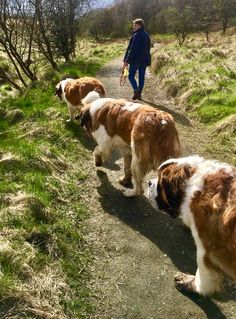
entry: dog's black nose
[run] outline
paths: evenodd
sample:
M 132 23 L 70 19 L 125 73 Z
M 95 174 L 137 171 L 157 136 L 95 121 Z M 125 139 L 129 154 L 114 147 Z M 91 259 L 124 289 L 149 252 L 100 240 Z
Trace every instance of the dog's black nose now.
M 149 188 L 150 187 L 152 186 L 152 182 L 150 180 L 148 183 Z

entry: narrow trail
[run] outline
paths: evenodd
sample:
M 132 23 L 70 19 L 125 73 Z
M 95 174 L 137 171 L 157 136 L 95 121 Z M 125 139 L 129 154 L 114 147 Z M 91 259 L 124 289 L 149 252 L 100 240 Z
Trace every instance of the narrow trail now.
M 177 271 L 187 272 L 194 274 L 196 270 L 196 250 L 190 232 L 183 227 L 180 220 L 174 220 L 152 209 L 144 197 L 126 199 L 122 193 L 122 187 L 117 183 L 122 173 L 123 162 L 117 156 L 105 167 L 96 169 L 93 164 L 92 150 L 94 145 L 91 141 L 85 142 L 85 146 L 91 148 L 91 157 L 88 161 L 88 169 L 90 177 L 84 186 L 84 192 L 83 199 L 89 209 L 90 217 L 87 225 L 88 229 L 87 242 L 92 247 L 95 257 L 92 273 L 91 286 L 94 292 L 94 303 L 97 309 L 96 314 L 90 319 L 124 319 L 199 319 L 203 318 L 216 319 L 221 318 L 236 319 L 236 289 L 227 283 L 226 291 L 215 298 L 204 298 L 194 295 L 183 295 L 174 288 L 174 276 Z M 177 111 L 173 102 L 166 99 L 158 87 L 156 79 L 152 76 L 147 79 L 143 98 L 146 102 L 169 112 L 175 117 L 183 147 L 183 154 L 197 153 L 209 157 L 206 145 L 213 142 L 204 128 L 191 123 L 185 115 Z M 131 99 L 132 91 L 128 82 L 124 87 L 119 87 L 119 76 L 121 64 L 121 58 L 112 61 L 103 67 L 97 76 L 104 84 L 107 90 L 107 96 Z

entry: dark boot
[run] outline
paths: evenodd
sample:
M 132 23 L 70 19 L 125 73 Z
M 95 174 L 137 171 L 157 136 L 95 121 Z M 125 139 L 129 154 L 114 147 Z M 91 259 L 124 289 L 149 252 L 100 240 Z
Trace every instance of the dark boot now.
M 135 89 L 137 90 L 134 90 L 134 94 L 132 99 L 135 100 L 139 99 L 140 101 L 141 99 L 141 91 L 140 93 L 139 89 Z

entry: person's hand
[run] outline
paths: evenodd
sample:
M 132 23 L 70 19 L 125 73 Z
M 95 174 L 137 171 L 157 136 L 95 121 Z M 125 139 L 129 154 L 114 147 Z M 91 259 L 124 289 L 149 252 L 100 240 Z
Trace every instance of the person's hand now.
M 128 62 L 124 62 L 123 67 L 125 67 L 123 68 L 128 67 Z

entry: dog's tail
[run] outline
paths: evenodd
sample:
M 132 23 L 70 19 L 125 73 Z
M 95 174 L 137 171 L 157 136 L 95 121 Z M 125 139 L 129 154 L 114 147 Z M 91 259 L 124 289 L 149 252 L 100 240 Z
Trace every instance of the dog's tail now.
M 104 87 L 100 82 L 94 89 L 94 91 L 98 92 L 101 98 L 102 97 L 106 97 L 106 92 Z
M 91 93 L 90 91 L 84 99 L 82 99 L 82 104 L 84 105 L 89 104 L 96 100 L 100 98 L 100 97 L 99 93 L 95 91 L 91 91 Z

